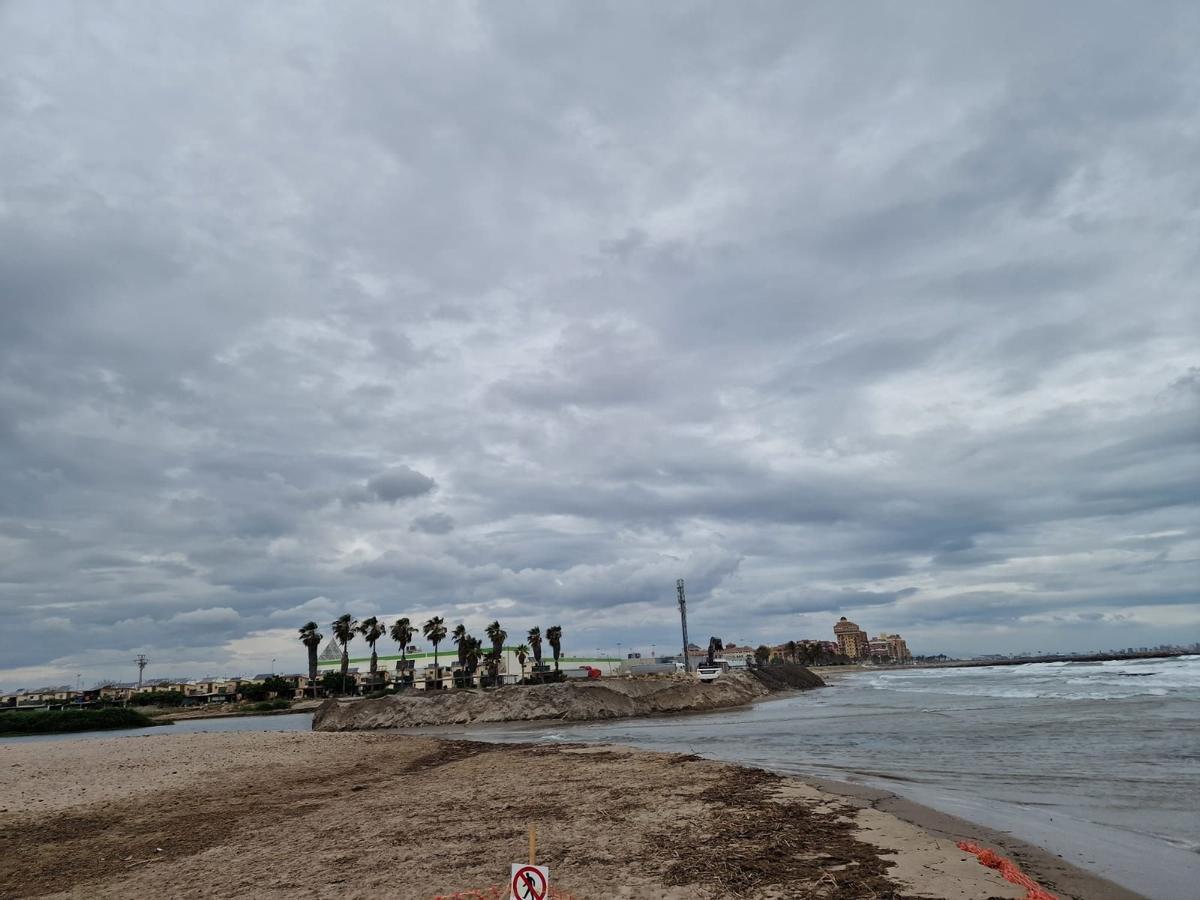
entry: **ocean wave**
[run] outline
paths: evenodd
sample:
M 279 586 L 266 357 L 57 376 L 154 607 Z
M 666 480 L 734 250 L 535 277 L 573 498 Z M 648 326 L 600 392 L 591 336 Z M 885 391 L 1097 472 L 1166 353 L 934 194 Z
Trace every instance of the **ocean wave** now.
M 1116 660 L 1084 663 L 1061 661 L 1004 667 L 947 668 L 880 673 L 869 676 L 865 683 L 876 689 L 907 693 L 1004 699 L 1095 700 L 1118 700 L 1142 696 L 1200 700 L 1200 656 L 1189 659 Z
M 1022 688 L 1016 687 L 1007 688 L 987 686 L 975 687 L 956 687 L 950 686 L 935 690 L 926 688 L 894 687 L 889 689 L 901 693 L 939 693 L 952 696 L 985 697 L 1000 699 L 1102 700 L 1132 699 L 1141 696 L 1166 697 L 1172 692 L 1168 688 L 1152 687 L 1141 690 L 1058 690 L 1050 687 L 1042 688 L 1031 686 Z

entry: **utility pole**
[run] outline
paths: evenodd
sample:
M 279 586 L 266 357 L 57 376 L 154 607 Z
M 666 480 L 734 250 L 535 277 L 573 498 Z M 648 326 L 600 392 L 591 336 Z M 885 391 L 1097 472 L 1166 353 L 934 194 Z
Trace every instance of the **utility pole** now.
M 685 593 L 684 588 L 684 579 L 678 579 L 676 583 L 678 598 L 678 602 L 681 619 L 683 643 L 683 651 L 685 666 L 685 671 L 691 673 L 690 658 L 688 654 L 688 648 L 689 644 L 687 626 Z
M 149 661 L 144 654 L 140 654 L 136 657 L 135 661 L 138 667 L 138 689 L 141 690 L 143 679 L 143 671 Z

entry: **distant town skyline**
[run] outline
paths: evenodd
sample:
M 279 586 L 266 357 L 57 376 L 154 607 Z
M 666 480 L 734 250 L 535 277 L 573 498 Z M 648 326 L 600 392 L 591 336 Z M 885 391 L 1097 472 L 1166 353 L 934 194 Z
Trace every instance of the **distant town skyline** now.
M 559 622 L 579 648 L 675 642 L 674 579 L 687 579 L 691 635 L 753 642 L 820 636 L 843 614 L 873 635 L 900 632 L 914 653 L 958 655 L 1153 645 L 1200 637 L 1200 314 L 1196 294 L 1200 63 L 1186 36 L 1200 27 L 1200 5 L 1165 2 L 1150 16 L 1093 4 L 816 7 L 805 4 L 570 5 L 353 3 L 262 8 L 249 4 L 0 4 L 0 686 L 121 675 L 137 652 L 193 673 L 259 672 L 267 659 L 302 659 L 293 629 L 341 615 L 443 615 L 478 632 L 494 618 L 514 629 Z

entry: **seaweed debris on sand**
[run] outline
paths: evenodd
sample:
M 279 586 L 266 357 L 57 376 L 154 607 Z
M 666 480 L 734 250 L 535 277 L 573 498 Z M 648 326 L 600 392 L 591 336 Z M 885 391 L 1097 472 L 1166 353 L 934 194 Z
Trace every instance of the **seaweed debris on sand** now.
M 238 898 L 282 900 L 301 896 L 425 900 L 504 881 L 512 861 L 524 858 L 529 824 L 537 824 L 539 861 L 549 866 L 558 889 L 579 898 L 611 896 L 660 900 L 807 897 L 834 900 L 928 896 L 966 900 L 1023 897 L 1023 893 L 953 845 L 900 820 L 793 779 L 719 762 L 612 747 L 494 745 L 393 733 L 229 732 L 104 739 L 9 746 L 0 775 L 0 900 L 48 896 Z

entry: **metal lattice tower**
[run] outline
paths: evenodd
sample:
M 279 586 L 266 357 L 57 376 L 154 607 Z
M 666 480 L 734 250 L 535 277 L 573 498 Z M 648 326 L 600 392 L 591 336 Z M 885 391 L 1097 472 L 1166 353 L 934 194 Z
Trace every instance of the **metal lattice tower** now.
M 139 654 L 136 658 L 135 661 L 138 667 L 138 688 L 142 688 L 143 671 L 148 663 L 147 657 L 143 654 Z
M 678 603 L 681 619 L 683 643 L 683 652 L 685 667 L 685 671 L 690 673 L 691 669 L 690 664 L 690 658 L 688 654 L 689 641 L 688 637 L 684 583 L 684 579 L 678 579 L 676 583 L 678 598 Z

